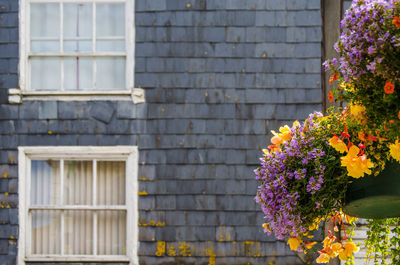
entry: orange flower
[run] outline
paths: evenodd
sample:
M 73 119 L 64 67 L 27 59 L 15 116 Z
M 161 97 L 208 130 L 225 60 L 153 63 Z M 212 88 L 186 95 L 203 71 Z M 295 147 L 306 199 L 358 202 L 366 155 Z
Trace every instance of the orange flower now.
M 273 145 L 269 145 L 268 147 L 271 151 L 272 152 L 282 151 L 281 150 L 278 146 Z
M 271 138 L 271 143 L 277 146 L 279 146 L 283 141 L 283 140 L 280 136 L 276 135 Z
M 400 26 L 400 17 L 394 17 L 392 23 L 392 24 L 396 26 L 396 28 L 399 28 Z
M 324 253 L 320 253 L 320 255 L 316 260 L 317 263 L 328 263 L 330 259 L 330 256 L 328 254 Z
M 344 261 L 352 257 L 353 257 L 353 252 L 358 252 L 359 248 L 352 242 L 350 241 L 351 242 L 346 242 L 343 247 L 343 249 L 339 254 L 339 259 Z
M 329 84 L 330 84 L 335 81 L 336 81 L 338 77 L 338 73 L 335 73 L 334 75 L 329 78 Z
M 384 87 L 384 90 L 386 94 L 393 94 L 394 92 L 394 88 L 395 88 L 394 84 L 391 83 L 392 80 L 390 79 L 391 80 L 387 80 Z
M 328 97 L 330 103 L 331 102 L 333 101 L 333 95 L 331 91 L 328 93 Z
M 398 117 L 400 120 L 400 110 L 398 113 Z

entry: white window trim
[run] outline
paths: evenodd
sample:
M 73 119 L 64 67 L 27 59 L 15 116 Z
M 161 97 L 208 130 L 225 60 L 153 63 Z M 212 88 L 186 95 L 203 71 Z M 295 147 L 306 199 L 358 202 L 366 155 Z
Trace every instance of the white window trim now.
M 109 146 L 105 147 L 83 146 L 76 147 L 66 146 L 47 146 L 45 147 L 18 147 L 19 175 L 18 185 L 19 203 L 19 229 L 18 252 L 18 265 L 25 265 L 25 262 L 68 262 L 72 261 L 81 262 L 93 262 L 98 261 L 102 262 L 106 261 L 111 262 L 129 262 L 130 265 L 139 265 L 137 253 L 138 245 L 138 186 L 137 182 L 138 162 L 138 150 L 137 146 Z M 94 255 L 80 255 L 72 256 L 50 255 L 36 255 L 27 256 L 27 247 L 29 235 L 26 233 L 30 231 L 28 216 L 28 201 L 27 194 L 29 194 L 30 182 L 30 161 L 33 159 L 51 159 L 86 159 L 115 160 L 126 161 L 126 206 L 123 207 L 127 209 L 127 254 L 119 256 Z M 79 206 L 70 206 L 73 208 L 86 208 L 81 205 Z M 120 206 L 110 207 L 113 208 L 119 208 Z
M 135 24 L 134 26 L 135 17 L 134 0 L 96 0 L 96 2 L 109 3 L 125 3 L 126 8 L 125 13 L 126 19 L 125 24 L 126 50 L 123 54 L 126 58 L 126 89 L 122 90 L 105 90 L 101 91 L 97 90 L 63 91 L 40 91 L 30 90 L 29 69 L 29 50 L 30 36 L 29 9 L 30 3 L 93 3 L 93 0 L 19 0 L 19 89 L 19 93 L 15 93 L 15 87 L 10 92 L 9 103 L 21 103 L 23 98 L 29 100 L 62 100 L 66 101 L 71 100 L 131 100 L 135 103 L 140 103 L 144 102 L 144 93 L 143 89 L 134 87 L 135 41 Z M 103 52 L 102 55 L 109 56 L 114 56 L 121 53 L 109 52 Z M 79 53 L 79 55 L 93 55 L 90 53 Z M 56 53 L 52 55 L 63 55 L 60 53 Z M 73 53 L 62 53 L 65 55 Z

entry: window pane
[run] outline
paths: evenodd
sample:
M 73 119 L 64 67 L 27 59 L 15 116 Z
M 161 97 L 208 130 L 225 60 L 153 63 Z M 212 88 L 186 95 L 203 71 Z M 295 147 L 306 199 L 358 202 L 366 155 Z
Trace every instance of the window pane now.
M 67 205 L 92 205 L 92 192 L 93 182 L 92 161 L 64 161 L 64 203 Z
M 121 36 L 125 36 L 125 17 L 124 4 L 96 4 L 96 36 L 98 37 Z
M 31 51 L 34 52 L 58 52 L 60 47 L 59 46 L 59 42 L 58 40 L 56 41 L 31 41 Z
M 112 51 L 116 52 L 121 51 L 121 52 L 125 51 L 125 41 L 123 40 L 97 40 L 96 45 L 96 50 L 101 52 Z
M 64 41 L 64 51 L 67 52 L 85 52 L 92 51 L 92 42 L 90 41 Z
M 98 211 L 98 233 L 97 237 L 98 253 L 100 255 L 126 255 L 126 212 L 122 211 Z
M 67 90 L 76 89 L 80 90 L 91 89 L 93 88 L 93 59 L 85 57 L 77 57 L 73 58 L 64 58 L 64 88 Z
M 60 192 L 60 162 L 48 160 L 49 161 L 36 160 L 32 160 L 31 163 L 31 205 L 55 205 L 61 203 Z
M 97 69 L 96 84 L 98 89 L 125 89 L 125 58 L 97 58 Z
M 31 58 L 31 86 L 33 90 L 56 90 L 60 89 L 60 58 L 39 57 Z
M 32 241 L 31 245 L 32 249 L 32 254 L 61 254 L 61 233 L 60 235 L 61 228 L 60 221 L 61 211 L 43 210 L 32 210 L 31 214 L 32 216 Z
M 31 4 L 30 9 L 31 20 L 30 25 L 30 31 L 31 37 L 52 37 L 59 38 L 60 19 L 59 8 L 59 4 Z
M 64 4 L 64 38 L 77 37 L 87 37 L 92 38 L 92 4 Z
M 80 211 L 65 211 L 64 219 L 65 223 L 65 227 L 64 240 L 65 248 L 64 250 L 65 254 L 75 254 L 73 255 L 82 254 L 93 254 L 93 212 L 78 210 Z
M 125 162 L 109 161 L 97 161 L 97 205 L 125 205 Z

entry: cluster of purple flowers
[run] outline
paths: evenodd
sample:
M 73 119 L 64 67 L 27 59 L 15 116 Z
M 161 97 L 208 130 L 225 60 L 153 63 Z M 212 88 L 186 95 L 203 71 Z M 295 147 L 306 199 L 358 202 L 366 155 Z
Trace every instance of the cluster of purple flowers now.
M 273 232 L 278 239 L 282 239 L 289 236 L 296 237 L 306 232 L 309 227 L 302 223 L 304 219 L 300 210 L 302 202 L 308 201 L 312 195 L 320 190 L 324 180 L 324 176 L 325 166 L 320 163 L 321 158 L 325 156 L 325 153 L 320 146 L 315 146 L 315 138 L 312 133 L 319 129 L 319 124 L 314 122 L 314 118 L 322 116 L 321 112 L 310 115 L 302 125 L 292 127 L 290 133 L 291 139 L 280 144 L 280 150 L 267 154 L 260 159 L 261 163 L 261 167 L 255 170 L 256 178 L 261 181 L 255 200 L 261 207 L 269 224 L 265 231 L 269 233 Z M 322 206 L 319 201 L 314 207 Z
M 326 72 L 329 69 L 341 72 L 346 82 L 353 79 L 359 78 L 361 74 L 370 73 L 384 74 L 387 70 L 385 64 L 390 63 L 391 57 L 387 55 L 394 52 L 392 51 L 400 46 L 400 37 L 397 33 L 397 28 L 392 22 L 394 15 L 393 11 L 396 7 L 394 0 L 354 0 L 350 9 L 346 11 L 345 16 L 341 23 L 342 32 L 339 42 L 335 44 L 335 48 L 340 56 L 339 60 L 335 59 L 324 62 Z

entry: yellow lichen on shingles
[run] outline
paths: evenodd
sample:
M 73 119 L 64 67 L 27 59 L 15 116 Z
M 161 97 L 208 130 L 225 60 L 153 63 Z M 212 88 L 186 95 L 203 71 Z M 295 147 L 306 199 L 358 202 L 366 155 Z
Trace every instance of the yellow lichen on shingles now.
M 261 257 L 262 257 L 261 252 L 261 246 L 260 242 L 250 241 L 244 241 L 243 244 L 243 252 L 246 256 Z
M 175 257 L 177 255 L 176 250 L 174 244 L 172 244 L 168 246 L 168 256 L 172 256 Z
M 157 249 L 155 255 L 159 257 L 162 256 L 164 256 L 166 251 L 166 245 L 165 241 L 158 241 L 157 244 Z
M 188 244 L 185 242 L 181 242 L 178 247 L 179 249 L 179 255 L 185 257 L 190 257 L 192 256 L 191 251 L 192 253 L 192 247 Z
M 247 256 L 252 256 L 253 254 L 253 246 L 255 242 L 251 241 L 246 241 L 244 242 L 243 243 L 243 253 Z
M 254 255 L 255 258 L 260 257 L 262 257 L 261 252 L 261 246 L 260 242 L 256 242 L 255 245 L 256 249 L 256 253 Z
M 141 177 L 140 180 L 141 181 L 145 182 L 146 181 L 154 181 L 154 179 L 148 179 L 145 177 Z
M 10 163 L 12 164 L 16 162 L 15 157 L 13 155 L 9 154 L 8 157 L 9 164 Z
M 214 254 L 212 249 L 208 248 L 209 249 L 205 249 L 205 253 L 208 257 L 209 255 L 209 261 L 208 265 L 215 265 L 215 263 L 216 255 Z
M 165 222 L 157 222 L 153 220 L 149 220 L 151 221 L 148 223 L 144 223 L 146 222 L 140 223 L 139 221 L 139 226 L 148 227 L 146 226 L 157 227 L 163 227 L 165 226 Z

